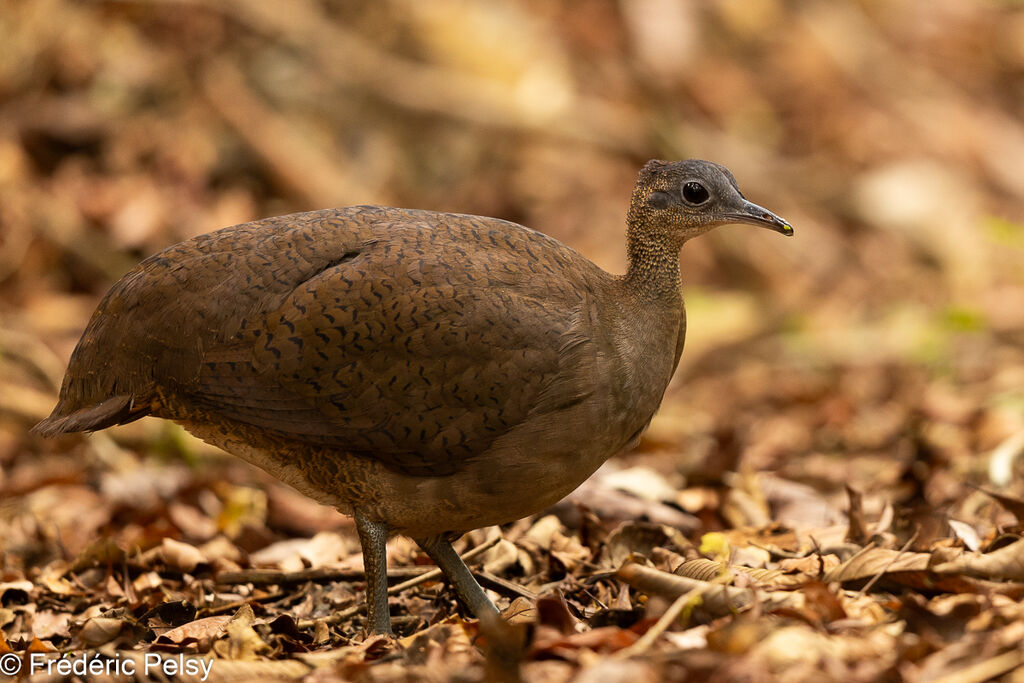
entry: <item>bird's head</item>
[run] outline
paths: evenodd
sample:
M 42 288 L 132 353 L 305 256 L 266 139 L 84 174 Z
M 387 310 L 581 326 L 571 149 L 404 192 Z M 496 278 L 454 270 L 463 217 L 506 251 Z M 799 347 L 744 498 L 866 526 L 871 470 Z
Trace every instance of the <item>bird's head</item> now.
M 735 223 L 746 223 L 768 228 L 788 236 L 794 235 L 792 225 L 772 212 L 747 200 L 741 193 L 733 176 L 724 166 L 704 160 L 689 160 L 673 162 L 651 160 L 641 170 L 631 203 L 631 218 L 661 230 L 670 231 L 682 242 L 720 225 Z

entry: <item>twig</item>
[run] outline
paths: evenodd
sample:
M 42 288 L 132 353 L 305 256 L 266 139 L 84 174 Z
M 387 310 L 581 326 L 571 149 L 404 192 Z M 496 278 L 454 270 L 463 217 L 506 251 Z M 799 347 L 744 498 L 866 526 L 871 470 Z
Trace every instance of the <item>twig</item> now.
M 843 563 L 847 564 L 851 562 L 855 559 L 865 554 L 871 550 L 876 547 L 876 543 L 872 540 Z
M 278 591 L 274 593 L 261 596 L 253 596 L 245 599 L 222 604 L 214 607 L 206 608 L 197 611 L 196 618 L 203 618 L 220 614 L 227 612 L 233 612 L 247 604 L 255 603 L 271 603 L 289 595 L 284 591 Z
M 981 683 L 999 678 L 1003 674 L 1011 672 L 1024 664 L 1024 652 L 1018 648 L 1010 650 L 994 657 L 967 666 L 939 677 L 931 679 L 933 683 Z
M 692 579 L 628 561 L 621 566 L 616 577 L 639 591 L 669 598 L 676 598 L 690 593 L 695 590 L 701 590 L 703 597 L 703 607 L 716 617 L 730 614 L 751 604 L 754 600 L 754 592 L 750 589 Z
M 864 585 L 858 592 L 858 597 L 862 597 L 889 569 L 909 548 L 917 539 L 921 528 L 918 528 L 910 539 L 904 545 L 897 554 L 892 557 L 889 562 Z
M 421 584 L 443 577 L 443 572 L 438 568 L 434 568 L 404 582 L 391 587 L 387 590 L 389 595 L 394 595 Z M 470 561 L 497 544 L 501 537 L 499 533 L 486 540 L 478 546 L 468 551 L 461 556 L 464 562 Z
M 538 598 L 537 594 L 515 583 L 485 571 L 481 570 L 472 572 L 483 586 L 488 587 L 496 591 L 513 597 L 520 596 L 534 601 Z
M 417 576 L 388 588 L 388 595 L 394 595 L 419 585 L 442 578 L 443 572 L 438 568 L 433 568 Z
M 701 595 L 713 585 L 709 583 L 707 586 L 699 586 L 678 597 L 658 620 L 643 636 L 630 646 L 616 653 L 614 658 L 623 659 L 644 654 L 680 615 L 685 607 L 693 600 Z
M 365 607 L 365 600 L 360 600 L 352 605 L 339 611 L 337 611 L 326 617 L 315 619 L 305 619 L 297 621 L 296 625 L 298 629 L 302 630 L 314 628 L 318 622 L 322 622 L 328 625 L 335 625 L 343 622 L 362 611 Z
M 365 571 L 361 569 L 342 569 L 326 567 L 318 567 L 296 571 L 287 571 L 267 569 L 254 569 L 221 573 L 216 578 L 217 584 L 228 585 L 250 583 L 254 585 L 291 584 L 312 581 L 317 582 L 365 580 Z M 424 567 L 397 567 L 389 570 L 389 578 L 402 579 L 418 576 L 432 570 Z

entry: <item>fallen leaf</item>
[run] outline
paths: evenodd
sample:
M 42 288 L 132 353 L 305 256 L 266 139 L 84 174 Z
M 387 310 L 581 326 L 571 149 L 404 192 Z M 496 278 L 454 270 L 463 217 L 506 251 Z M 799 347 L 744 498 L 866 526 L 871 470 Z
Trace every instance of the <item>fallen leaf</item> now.
M 161 540 L 161 545 L 148 551 L 142 555 L 141 560 L 144 565 L 151 566 L 155 563 L 161 564 L 169 569 L 185 572 L 192 572 L 198 564 L 209 562 L 200 550 L 194 546 L 166 537 Z
M 63 638 L 70 637 L 69 627 L 71 620 L 71 614 L 64 612 L 57 612 L 50 610 L 39 610 L 32 617 L 32 632 L 33 636 L 44 640 L 59 637 Z
M 518 597 L 504 610 L 502 610 L 502 617 L 507 620 L 510 624 L 516 624 L 533 623 L 537 621 L 538 613 L 536 607 L 533 602 L 524 597 Z
M 673 574 L 632 562 L 626 562 L 616 573 L 616 577 L 638 590 L 650 594 L 657 595 L 673 600 L 681 596 L 694 591 L 698 592 L 702 602 L 702 609 L 706 609 L 710 614 L 719 616 L 732 613 L 752 603 L 756 597 L 752 590 L 692 579 Z M 785 605 L 796 605 L 803 601 L 798 594 L 781 591 L 770 591 L 765 596 L 768 609 Z
M 104 617 L 95 617 L 86 622 L 79 633 L 79 638 L 86 647 L 97 647 L 111 641 L 121 633 L 124 623 L 123 619 Z
M 980 578 L 1020 581 L 1024 579 L 1024 538 L 1008 545 L 986 554 L 965 552 L 956 559 L 931 567 L 934 572 L 942 574 L 963 574 Z
M 0 601 L 4 604 L 22 604 L 28 601 L 29 595 L 35 590 L 32 581 L 22 580 L 12 582 L 0 583 Z
M 609 535 L 605 542 L 604 551 L 601 556 L 601 567 L 617 568 L 631 555 L 635 553 L 646 556 L 655 548 L 664 546 L 683 537 L 678 531 L 660 524 L 633 521 L 620 523 Z
M 132 583 L 133 590 L 137 593 L 144 593 L 159 587 L 163 584 L 163 580 L 159 573 L 151 571 L 139 575 Z
M 233 660 L 254 660 L 258 655 L 268 652 L 271 648 L 259 635 L 253 628 L 255 617 L 251 606 L 246 604 L 237 611 L 226 624 L 227 639 L 218 641 L 214 645 L 214 651 L 223 658 Z
M 498 543 L 487 551 L 483 557 L 483 567 L 484 571 L 495 574 L 502 574 L 507 569 L 517 563 L 519 552 L 516 545 L 505 539 L 501 539 Z
M 896 550 L 881 548 L 868 548 L 837 567 L 830 570 L 826 573 L 823 579 L 826 583 L 833 582 L 846 582 L 864 579 L 869 579 L 875 576 L 901 572 L 922 572 L 927 570 L 931 556 L 926 553 L 902 552 Z
M 196 620 L 166 631 L 158 637 L 159 641 L 181 644 L 188 640 L 202 640 L 214 637 L 222 633 L 233 617 L 229 615 L 217 615 Z
M 974 552 L 979 552 L 981 545 L 981 540 L 976 530 L 968 524 L 954 519 L 948 519 L 947 522 L 954 533 L 964 544 L 970 550 Z

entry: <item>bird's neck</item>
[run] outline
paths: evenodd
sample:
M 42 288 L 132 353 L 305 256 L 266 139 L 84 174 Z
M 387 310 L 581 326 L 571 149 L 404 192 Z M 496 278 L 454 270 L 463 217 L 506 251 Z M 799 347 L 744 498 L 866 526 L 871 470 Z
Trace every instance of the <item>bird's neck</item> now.
M 615 297 L 617 317 L 611 326 L 617 334 L 614 340 L 618 386 L 624 388 L 622 392 L 621 414 L 633 420 L 630 429 L 638 430 L 648 423 L 661 401 L 678 359 L 685 330 L 684 313 L 680 289 L 679 244 L 669 232 L 636 220 L 631 209 L 627 233 L 628 268 L 626 274 L 618 280 L 619 296 Z
M 662 302 L 676 305 L 681 299 L 680 291 L 681 281 L 679 263 L 679 253 L 682 243 L 669 233 L 653 228 L 647 224 L 648 216 L 636 215 L 631 209 L 627 229 L 627 245 L 628 269 L 622 281 L 623 285 L 631 294 L 645 300 Z

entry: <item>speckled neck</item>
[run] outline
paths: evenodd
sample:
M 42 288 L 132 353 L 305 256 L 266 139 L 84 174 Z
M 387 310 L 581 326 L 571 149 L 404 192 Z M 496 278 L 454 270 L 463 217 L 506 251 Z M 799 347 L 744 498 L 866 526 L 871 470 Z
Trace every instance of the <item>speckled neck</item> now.
M 683 243 L 676 234 L 654 223 L 649 211 L 634 198 L 627 217 L 627 247 L 628 265 L 627 272 L 622 280 L 623 287 L 632 294 L 644 300 L 659 301 L 676 304 L 681 298 L 680 291 L 681 281 L 679 263 L 679 251 Z

